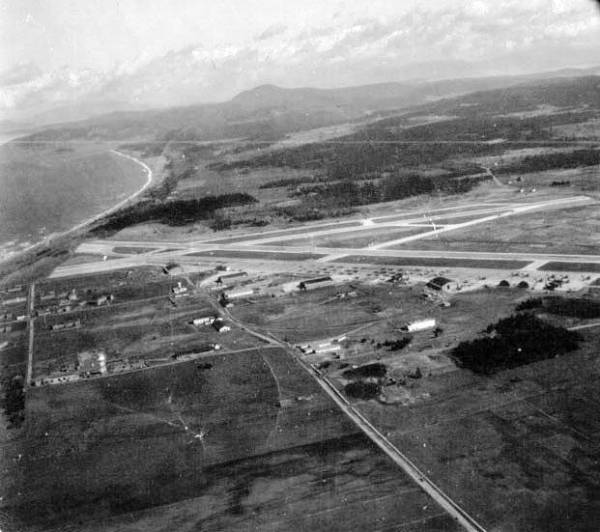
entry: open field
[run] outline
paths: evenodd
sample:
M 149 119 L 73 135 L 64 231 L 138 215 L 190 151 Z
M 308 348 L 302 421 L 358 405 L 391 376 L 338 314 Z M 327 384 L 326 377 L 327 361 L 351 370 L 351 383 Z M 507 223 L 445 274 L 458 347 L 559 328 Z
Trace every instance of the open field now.
M 411 248 L 424 250 L 437 249 L 475 251 L 522 252 L 533 251 L 553 253 L 566 253 L 597 254 L 600 243 L 600 210 L 596 204 L 546 212 L 540 211 L 504 218 L 472 228 L 464 228 L 448 233 L 440 234 L 439 239 L 430 237 L 409 244 Z
M 241 349 L 260 345 L 260 341 L 234 327 L 229 333 L 221 334 L 209 326 L 195 327 L 190 322 L 196 317 L 216 314 L 215 309 L 204 301 L 191 297 L 181 299 L 177 309 L 164 297 L 145 301 L 136 305 L 130 304 L 117 307 L 108 306 L 101 309 L 72 313 L 65 318 L 39 318 L 36 323 L 36 333 L 34 341 L 34 376 L 58 372 L 62 368 L 76 363 L 78 353 L 89 349 L 104 349 L 108 362 L 125 358 L 131 360 L 143 360 L 150 364 L 168 362 L 172 356 L 179 352 L 207 351 L 208 347 L 217 344 L 224 348 Z M 82 328 L 57 331 L 48 330 L 51 323 L 80 319 Z
M 458 501 L 492 530 L 520 530 L 593 531 L 600 516 L 598 497 L 598 451 L 595 442 L 598 436 L 597 389 L 600 377 L 596 360 L 598 337 L 592 339 L 580 352 L 502 372 L 492 378 L 476 377 L 464 371 L 443 374 L 422 380 L 411 393 L 419 399 L 411 406 L 383 406 L 372 401 L 359 405 L 364 414 L 413 460 L 444 488 L 451 491 Z
M 496 260 L 474 259 L 440 258 L 416 257 L 396 257 L 349 255 L 334 260 L 334 262 L 367 264 L 377 264 L 393 266 L 416 266 L 446 268 L 450 267 L 465 268 L 503 269 L 510 270 L 519 269 L 524 267 L 530 262 L 515 260 Z
M 164 530 L 173 526 L 199 526 L 204 530 L 293 530 L 307 525 L 329 530 L 366 530 L 374 524 L 406 530 L 457 530 L 453 521 L 364 438 L 320 391 L 314 381 L 280 349 L 265 349 L 219 355 L 203 359 L 201 365 L 192 362 L 104 379 L 32 390 L 28 401 L 26 431 L 4 451 L 8 457 L 23 455 L 21 460 L 7 462 L 11 471 L 3 475 L 2 527 L 6 530 L 46 530 L 111 531 Z M 279 512 L 285 502 L 286 514 Z
M 596 263 L 576 263 L 578 264 L 560 262 L 556 261 L 552 261 L 545 264 L 539 267 L 539 271 L 567 271 L 571 272 L 575 271 L 590 272 L 596 272 L 600 273 L 600 264 Z
M 155 250 L 156 248 L 147 247 L 143 248 L 137 247 L 117 246 L 113 248 L 113 252 L 119 254 L 130 254 L 147 253 Z
M 317 259 L 325 255 L 307 252 L 308 253 L 290 253 L 273 251 L 273 252 L 268 251 L 236 250 L 213 250 L 211 251 L 194 252 L 186 254 L 189 256 L 210 256 L 224 258 L 254 259 L 275 260 L 284 260 L 299 261 L 313 259 Z
M 314 225 L 307 225 L 297 228 L 291 228 L 283 230 L 279 230 L 257 231 L 251 234 L 247 234 L 244 236 L 233 236 L 229 238 L 221 238 L 214 240 L 210 240 L 211 243 L 227 244 L 232 243 L 238 243 L 266 238 L 277 237 L 279 236 L 284 237 L 297 234 L 303 234 L 312 230 L 325 231 L 325 230 L 356 226 L 357 228 L 361 225 L 360 221 L 346 221 L 348 222 L 330 223 Z
M 316 338 L 324 338 L 344 333 L 349 329 L 355 328 L 377 318 L 374 313 L 380 308 L 375 298 L 364 295 L 351 304 L 344 299 L 338 299 L 338 294 L 354 290 L 349 285 L 345 284 L 302 293 L 298 292 L 274 299 L 261 299 L 250 305 L 236 305 L 233 310 L 235 317 L 257 328 L 272 333 L 293 343 Z
M 352 247 L 357 248 L 367 247 L 371 244 L 376 244 L 403 237 L 417 234 L 431 229 L 431 227 L 425 228 L 405 227 L 401 228 L 393 227 L 378 227 L 370 229 L 363 228 L 354 232 L 344 233 L 329 235 L 316 236 L 309 238 L 298 238 L 273 242 L 267 244 L 273 246 L 290 246 L 294 247 L 307 246 L 315 246 L 335 248 L 337 247 L 348 248 Z

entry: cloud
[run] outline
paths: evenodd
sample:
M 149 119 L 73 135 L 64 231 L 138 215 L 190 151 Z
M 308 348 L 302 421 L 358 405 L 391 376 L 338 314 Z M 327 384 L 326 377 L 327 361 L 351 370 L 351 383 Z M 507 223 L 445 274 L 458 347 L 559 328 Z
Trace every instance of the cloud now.
M 281 35 L 286 32 L 288 26 L 281 24 L 276 24 L 269 27 L 256 37 L 256 41 L 261 41 L 269 39 Z
M 285 86 L 335 86 L 401 80 L 412 77 L 432 78 L 531 72 L 597 62 L 597 51 L 600 47 L 600 12 L 596 13 L 591 3 L 560 0 L 455 1 L 450 4 L 420 2 L 412 9 L 394 14 L 363 16 L 329 18 L 327 23 L 307 25 L 274 24 L 244 40 L 210 45 L 193 44 L 156 56 L 142 54 L 105 72 L 65 69 L 43 73 L 34 64 L 21 64 L 0 75 L 0 107 L 13 108 L 59 102 L 109 99 L 155 106 L 186 104 L 227 99 L 240 91 L 262 83 L 273 83 Z
M 20 63 L 0 73 L 0 87 L 10 86 L 30 81 L 42 75 L 41 69 L 32 63 Z

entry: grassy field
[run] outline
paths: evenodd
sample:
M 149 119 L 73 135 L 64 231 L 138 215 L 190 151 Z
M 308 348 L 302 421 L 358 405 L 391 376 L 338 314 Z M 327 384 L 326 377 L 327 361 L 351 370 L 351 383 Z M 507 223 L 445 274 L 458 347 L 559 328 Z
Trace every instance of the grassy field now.
M 596 204 L 558 210 L 535 212 L 524 215 L 505 217 L 486 224 L 482 224 L 472 228 L 466 228 L 439 235 L 439 238 L 427 238 L 409 243 L 410 249 L 439 249 L 473 251 L 522 252 L 535 251 L 539 252 L 597 254 L 600 243 L 600 210 Z
M 443 488 L 452 493 L 455 499 L 490 530 L 595 531 L 600 517 L 597 438 L 600 428 L 597 414 L 599 374 L 596 358 L 598 341 L 596 337 L 581 352 L 503 372 L 492 378 L 476 377 L 466 371 L 449 373 L 429 378 L 421 384 L 420 400 L 411 406 L 387 407 L 371 401 L 360 406 L 361 410 Z
M 262 299 L 251 305 L 236 305 L 233 310 L 236 317 L 242 321 L 270 332 L 291 342 L 295 342 L 338 335 L 348 330 L 362 325 L 366 322 L 376 319 L 375 313 L 380 307 L 375 297 L 365 294 L 349 305 L 345 299 L 338 299 L 336 294 L 352 290 L 347 284 L 301 293 L 294 293 L 274 299 Z
M 361 255 L 352 255 L 343 257 L 334 260 L 334 262 L 353 263 L 376 264 L 395 266 L 415 266 L 448 268 L 453 267 L 469 268 L 500 269 L 512 270 L 522 268 L 528 264 L 528 261 L 510 260 L 461 259 L 445 258 L 409 257 L 359 256 Z
M 119 246 L 115 246 L 112 251 L 119 254 L 137 254 L 148 253 L 157 249 L 158 248 L 142 247 L 135 247 Z
M 276 246 L 314 246 L 338 248 L 336 247 L 359 248 L 366 247 L 371 244 L 375 244 L 409 236 L 430 230 L 429 229 L 420 227 L 419 228 L 405 227 L 401 228 L 395 227 L 377 227 L 370 229 L 364 229 L 354 232 L 317 236 L 309 238 L 298 238 L 270 243 L 269 245 Z
M 539 270 L 544 271 L 555 271 L 578 272 L 587 272 L 600 273 L 600 263 L 582 263 L 564 262 L 552 261 L 545 264 L 538 268 Z
M 213 250 L 215 251 L 197 252 L 190 253 L 186 256 L 209 256 L 223 258 L 228 258 L 276 260 L 286 260 L 299 261 L 313 259 L 317 259 L 324 256 L 323 254 L 307 253 L 274 252 L 245 250 Z
M 356 226 L 360 226 L 360 222 L 356 221 L 349 221 L 347 222 L 325 224 L 317 226 L 311 225 L 306 225 L 302 227 L 294 229 L 294 228 L 278 231 L 270 231 L 262 232 L 258 231 L 249 236 L 233 236 L 216 240 L 210 240 L 214 243 L 238 243 L 263 238 L 268 238 L 280 236 L 285 237 L 289 235 L 304 234 L 309 231 L 322 231 L 339 228 Z
M 121 531 L 157 531 L 179 529 L 224 530 L 366 530 L 376 528 L 437 531 L 457 529 L 452 520 L 367 440 L 343 416 L 309 376 L 280 349 L 264 349 L 204 358 L 202 364 L 186 363 L 105 379 L 32 390 L 27 403 L 27 426 L 22 438 L 3 450 L 9 470 L 0 515 L 2 530 Z M 203 440 L 193 437 L 203 431 Z
M 108 360 L 123 358 L 153 360 L 168 360 L 170 356 L 179 351 L 203 347 L 209 344 L 220 344 L 223 348 L 240 349 L 256 346 L 260 341 L 236 328 L 226 334 L 220 334 L 211 327 L 195 327 L 190 323 L 194 317 L 216 314 L 214 308 L 208 305 L 205 300 L 190 297 L 181 299 L 176 309 L 164 298 L 140 304 L 130 304 L 119 307 L 105 307 L 101 309 L 74 313 L 60 319 L 52 318 L 48 322 L 82 319 L 82 328 L 54 332 L 48 330 L 44 318 L 38 319 L 34 345 L 34 376 L 57 370 L 63 365 L 76 362 L 77 352 L 93 349 L 104 349 Z

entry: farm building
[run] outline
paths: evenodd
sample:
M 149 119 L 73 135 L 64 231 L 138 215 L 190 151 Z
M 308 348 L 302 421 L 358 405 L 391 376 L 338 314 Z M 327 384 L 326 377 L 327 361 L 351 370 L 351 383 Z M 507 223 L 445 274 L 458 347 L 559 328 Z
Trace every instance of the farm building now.
M 231 327 L 225 323 L 222 319 L 218 319 L 213 321 L 212 325 L 215 329 L 216 331 L 220 333 L 227 332 L 231 330 Z
M 440 276 L 439 276 L 430 280 L 426 285 L 429 288 L 436 290 L 443 290 L 447 288 L 449 284 L 453 280 Z
M 103 351 L 86 351 L 78 353 L 78 369 L 81 375 L 105 374 L 107 372 L 106 361 L 106 353 Z
M 191 323 L 195 326 L 207 325 L 211 325 L 217 318 L 214 316 L 204 316 L 202 317 L 194 318 Z
M 221 285 L 228 282 L 235 282 L 240 280 L 243 278 L 247 277 L 247 273 L 245 272 L 237 272 L 233 273 L 224 275 L 218 277 L 215 282 L 220 285 Z
M 408 324 L 401 329 L 403 329 L 409 332 L 417 332 L 432 329 L 436 327 L 436 320 L 432 318 L 415 321 Z
M 298 288 L 305 291 L 323 287 L 330 286 L 333 284 L 333 280 L 329 275 L 324 277 L 316 278 L 303 281 L 299 283 Z

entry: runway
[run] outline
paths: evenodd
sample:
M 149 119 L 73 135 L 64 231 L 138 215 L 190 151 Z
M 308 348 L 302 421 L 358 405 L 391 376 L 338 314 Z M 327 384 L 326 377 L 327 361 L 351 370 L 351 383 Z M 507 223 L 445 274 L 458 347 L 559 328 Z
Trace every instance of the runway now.
M 80 275 L 146 265 L 163 265 L 170 260 L 190 265 L 205 261 L 277 261 L 291 263 L 297 262 L 382 264 L 412 266 L 496 269 L 519 269 L 549 271 L 548 265 L 559 265 L 556 271 L 600 272 L 600 255 L 569 254 L 529 252 L 451 251 L 447 250 L 389 249 L 399 245 L 482 224 L 492 223 L 506 217 L 539 211 L 593 204 L 594 200 L 585 196 L 575 196 L 535 202 L 493 203 L 477 203 L 463 207 L 452 206 L 431 211 L 423 209 L 406 213 L 359 219 L 332 221 L 234 236 L 225 239 L 222 235 L 195 240 L 155 241 L 91 240 L 80 245 L 76 252 L 107 256 L 113 259 L 56 268 L 51 276 Z M 330 247 L 305 243 L 309 240 L 340 235 L 341 239 L 370 234 L 375 228 L 392 233 L 403 227 L 411 230 L 407 236 L 383 241 L 364 247 Z M 436 219 L 445 221 L 440 226 L 435 223 Z M 131 247 L 131 253 L 122 252 Z M 297 240 L 304 243 L 294 245 Z

